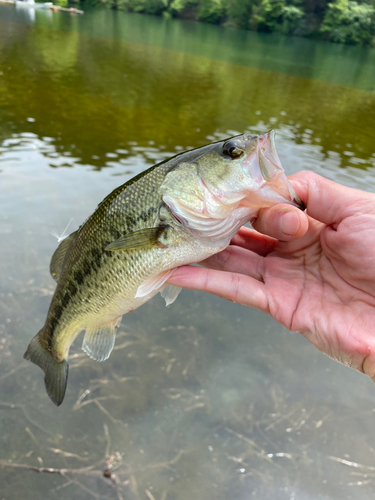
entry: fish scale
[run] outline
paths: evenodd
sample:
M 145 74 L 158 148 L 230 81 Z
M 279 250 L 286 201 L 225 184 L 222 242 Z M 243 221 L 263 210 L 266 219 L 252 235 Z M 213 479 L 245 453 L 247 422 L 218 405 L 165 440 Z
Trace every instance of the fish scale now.
M 181 265 L 198 262 L 224 249 L 242 224 L 254 218 L 261 207 L 273 205 L 281 201 L 296 204 L 293 200 L 294 193 L 279 163 L 273 141 L 273 134 L 262 136 L 243 135 L 180 154 L 145 171 L 110 193 L 79 229 L 62 242 L 52 257 L 51 272 L 57 283 L 44 327 L 32 340 L 25 354 L 25 358 L 40 366 L 44 370 L 47 393 L 55 404 L 60 405 L 65 394 L 68 371 L 68 355 L 70 346 L 81 330 L 86 331 L 82 347 L 87 354 L 98 361 L 106 360 L 114 346 L 116 330 L 123 314 L 135 309 L 161 291 L 168 305 L 174 301 L 181 289 L 165 284 L 172 270 Z

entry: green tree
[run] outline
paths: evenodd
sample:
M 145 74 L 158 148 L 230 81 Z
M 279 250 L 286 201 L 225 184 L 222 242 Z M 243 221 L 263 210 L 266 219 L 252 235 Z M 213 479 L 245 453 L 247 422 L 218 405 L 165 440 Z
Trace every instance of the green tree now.
M 284 0 L 261 0 L 256 4 L 254 5 L 250 22 L 250 27 L 257 30 L 274 32 L 273 31 L 287 34 L 292 33 L 302 26 L 304 16 L 304 12 L 302 8 Z
M 153 15 L 161 15 L 168 5 L 168 0 L 117 0 L 116 3 L 117 8 L 130 11 L 135 12 L 145 13 Z M 103 1 L 109 1 L 105 0 Z
M 346 43 L 374 44 L 375 38 L 375 8 L 371 5 L 365 3 L 361 4 L 351 0 L 337 0 L 328 4 L 321 28 L 321 32 L 327 34 L 332 41 Z
M 189 13 L 191 16 L 193 12 L 195 12 L 198 6 L 198 0 L 172 0 L 168 8 L 168 12 L 175 17 L 189 17 Z
M 225 14 L 225 8 L 222 0 L 201 0 L 200 7 L 198 12 L 198 16 L 199 20 L 210 23 L 215 24 L 219 23 L 223 18 Z
M 322 36 L 329 40 L 343 43 L 375 45 L 375 0 L 332 0 L 327 6 L 327 0 L 81 0 L 95 4 L 99 3 L 114 8 L 130 11 L 164 16 L 198 20 L 214 24 L 222 24 L 227 27 L 305 36 Z M 63 3 L 69 0 L 56 0 Z
M 225 25 L 235 28 L 245 29 L 249 29 L 249 21 L 251 16 L 253 0 L 223 0 L 223 5 L 225 9 L 226 14 L 225 15 L 226 20 Z

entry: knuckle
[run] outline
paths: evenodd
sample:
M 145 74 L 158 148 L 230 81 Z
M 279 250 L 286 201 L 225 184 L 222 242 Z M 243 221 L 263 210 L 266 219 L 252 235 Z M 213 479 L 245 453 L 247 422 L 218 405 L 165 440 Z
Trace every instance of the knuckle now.
M 231 277 L 231 301 L 234 302 L 238 302 L 239 295 L 240 291 L 240 283 L 239 276 L 235 274 L 234 273 Z

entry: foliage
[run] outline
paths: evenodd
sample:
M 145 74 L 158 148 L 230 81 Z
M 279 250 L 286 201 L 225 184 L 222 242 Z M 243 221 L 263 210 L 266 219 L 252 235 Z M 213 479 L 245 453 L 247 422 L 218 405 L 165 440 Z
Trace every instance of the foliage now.
M 321 32 L 328 34 L 330 39 L 336 42 L 349 43 L 360 43 L 364 44 L 368 43 L 373 44 L 375 35 L 375 9 L 372 5 L 366 4 L 360 4 L 355 1 L 349 0 L 336 0 L 332 3 L 329 3 L 322 23 Z
M 127 10 L 132 12 L 136 12 L 145 13 L 153 15 L 161 15 L 168 5 L 168 0 L 115 0 L 118 9 Z
M 129 11 L 158 15 L 162 15 L 166 18 L 173 17 L 192 19 L 214 24 L 223 24 L 229 27 L 287 34 L 311 36 L 319 36 L 335 42 L 375 45 L 375 0 L 335 0 L 327 4 L 327 0 L 81 0 Z M 68 0 L 57 0 L 63 2 Z
M 199 10 L 198 15 L 199 20 L 210 23 L 215 24 L 219 23 L 223 19 L 225 14 L 225 10 L 223 0 L 202 0 L 200 6 Z
M 300 7 L 287 3 L 283 0 L 260 0 L 259 4 L 253 8 L 253 14 L 250 23 L 250 27 L 262 31 L 279 32 L 287 34 L 295 32 L 301 25 L 302 20 L 304 16 L 304 12 Z
M 195 0 L 172 0 L 169 6 L 168 11 L 172 16 L 185 17 L 184 14 L 190 11 L 196 7 L 197 7 L 199 1 Z
M 249 29 L 249 21 L 251 17 L 252 7 L 252 0 L 225 0 L 226 18 L 226 25 L 232 27 L 243 29 Z

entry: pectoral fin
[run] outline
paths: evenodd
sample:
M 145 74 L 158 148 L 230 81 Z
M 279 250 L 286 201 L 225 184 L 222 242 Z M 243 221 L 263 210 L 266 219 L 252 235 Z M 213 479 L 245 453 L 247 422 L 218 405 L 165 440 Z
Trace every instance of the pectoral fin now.
M 108 359 L 113 349 L 115 342 L 116 331 L 121 321 L 121 317 L 113 322 L 97 327 L 98 328 L 87 329 L 83 341 L 82 348 L 87 355 L 95 360 L 100 362 Z
M 168 226 L 162 225 L 158 227 L 143 229 L 135 232 L 129 233 L 119 238 L 107 246 L 104 250 L 111 251 L 125 250 L 132 249 L 147 246 L 152 246 L 156 245 L 160 247 L 166 247 L 159 240 L 160 236 Z
M 76 235 L 77 231 L 75 231 L 66 238 L 60 243 L 58 247 L 55 251 L 52 257 L 50 265 L 50 273 L 57 283 L 61 275 L 62 270 L 64 261 L 68 250 L 73 240 Z

